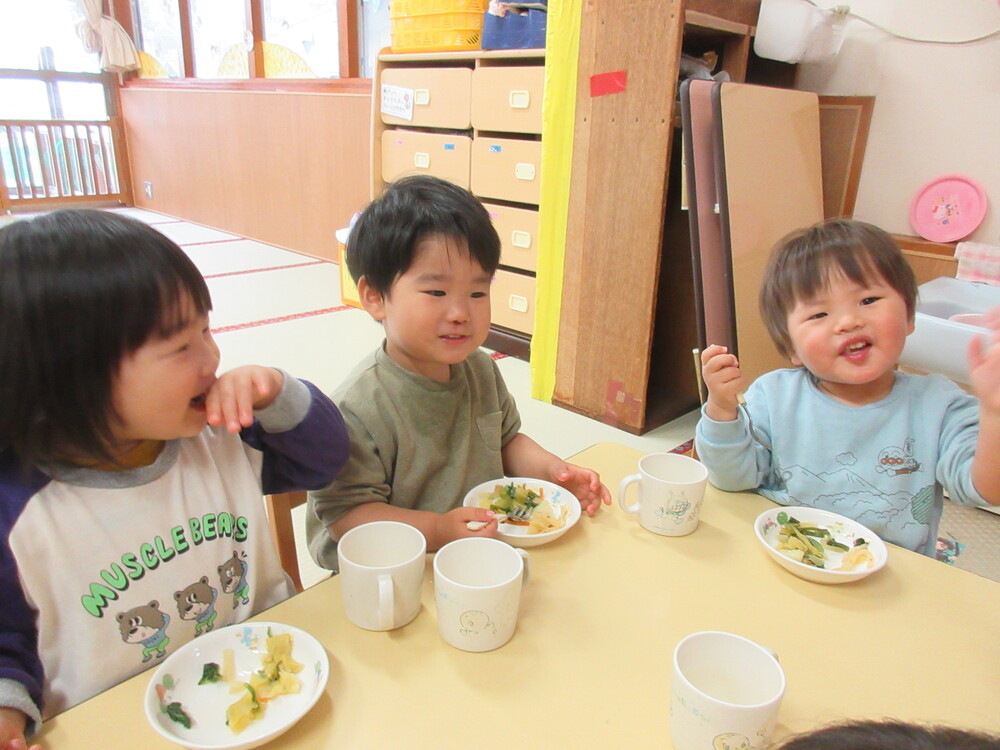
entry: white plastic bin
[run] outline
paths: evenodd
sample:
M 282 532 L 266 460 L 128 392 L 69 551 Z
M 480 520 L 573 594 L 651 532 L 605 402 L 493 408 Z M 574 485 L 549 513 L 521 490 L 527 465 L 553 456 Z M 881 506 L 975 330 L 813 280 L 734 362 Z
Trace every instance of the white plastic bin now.
M 920 285 L 915 318 L 915 330 L 907 339 L 900 363 L 905 366 L 928 373 L 939 373 L 963 384 L 969 384 L 967 353 L 970 340 L 975 335 L 988 335 L 986 328 L 949 319 L 956 315 L 981 314 L 1000 304 L 1000 287 L 987 284 L 960 280 L 949 277 L 941 277 Z

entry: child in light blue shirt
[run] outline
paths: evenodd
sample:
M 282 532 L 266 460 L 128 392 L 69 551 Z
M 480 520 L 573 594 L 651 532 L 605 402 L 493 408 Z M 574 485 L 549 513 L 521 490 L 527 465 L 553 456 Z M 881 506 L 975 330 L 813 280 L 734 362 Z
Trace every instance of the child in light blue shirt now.
M 945 489 L 953 502 L 968 505 L 1000 504 L 1000 345 L 1000 310 L 990 314 L 992 348 L 975 336 L 968 351 L 973 397 L 940 375 L 914 376 L 895 369 L 906 338 L 913 330 L 917 286 L 911 269 L 891 237 L 872 225 L 850 220 L 831 220 L 792 234 L 774 248 L 760 292 L 760 310 L 776 347 L 797 367 L 763 374 L 747 390 L 736 357 L 719 345 L 708 346 L 702 355 L 703 372 L 709 395 L 696 431 L 696 448 L 713 484 L 726 491 L 755 490 L 780 504 L 816 506 L 858 520 L 886 540 L 933 557 Z M 738 396 L 744 392 L 756 439 L 739 407 Z

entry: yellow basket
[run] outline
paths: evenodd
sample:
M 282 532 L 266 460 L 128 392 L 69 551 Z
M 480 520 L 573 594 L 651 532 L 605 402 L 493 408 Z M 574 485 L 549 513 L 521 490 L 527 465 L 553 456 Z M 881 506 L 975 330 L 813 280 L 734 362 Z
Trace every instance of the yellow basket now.
M 391 33 L 391 47 L 393 52 L 425 52 L 479 49 L 483 16 L 489 0 L 391 0 L 390 7 Z

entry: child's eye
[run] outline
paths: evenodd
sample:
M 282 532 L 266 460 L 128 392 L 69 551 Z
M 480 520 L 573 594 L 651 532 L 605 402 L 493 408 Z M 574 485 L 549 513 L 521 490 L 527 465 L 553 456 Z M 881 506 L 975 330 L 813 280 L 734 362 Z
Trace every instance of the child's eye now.
M 437 297 L 441 297 L 445 296 L 445 292 L 441 290 L 429 290 L 424 293 L 429 295 Z
M 823 312 L 817 312 L 807 318 L 809 320 L 817 320 L 826 317 L 827 313 Z
M 870 305 L 882 298 L 875 296 L 871 296 L 863 299 L 861 305 Z
M 482 298 L 487 296 L 487 293 L 483 292 L 475 292 L 471 294 L 471 297 L 475 299 Z

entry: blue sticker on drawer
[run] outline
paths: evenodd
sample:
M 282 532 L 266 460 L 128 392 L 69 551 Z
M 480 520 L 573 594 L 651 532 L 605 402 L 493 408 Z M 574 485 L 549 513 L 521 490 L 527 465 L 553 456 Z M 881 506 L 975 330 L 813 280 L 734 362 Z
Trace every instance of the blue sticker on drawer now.
M 489 145 L 489 151 L 495 153 L 499 153 L 503 150 L 501 145 L 497 145 L 493 144 L 495 145 Z
M 444 144 L 444 150 L 449 151 L 454 151 L 456 148 L 456 144 L 451 143 L 448 143 Z

